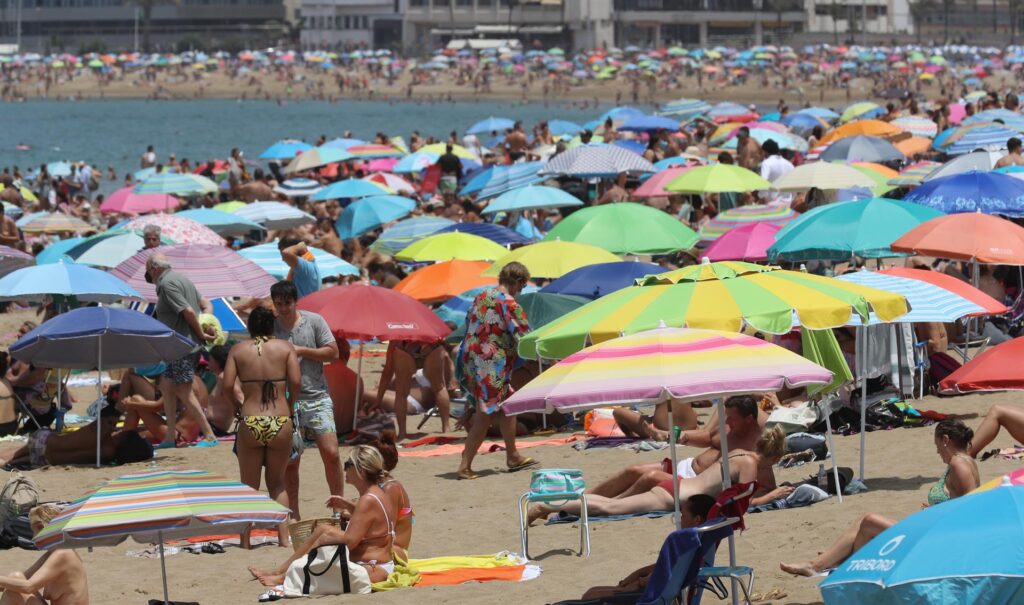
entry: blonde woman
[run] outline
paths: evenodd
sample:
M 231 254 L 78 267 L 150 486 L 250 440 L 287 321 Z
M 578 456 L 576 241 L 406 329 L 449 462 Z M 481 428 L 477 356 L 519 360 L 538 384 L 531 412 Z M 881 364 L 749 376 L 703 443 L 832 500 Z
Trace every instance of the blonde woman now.
M 0 588 L 3 592 L 0 598 L 0 605 L 42 605 L 48 603 L 56 604 L 81 605 L 89 603 L 87 576 L 83 563 L 76 551 L 72 549 L 56 549 L 47 552 L 30 567 L 23 572 L 15 572 L 5 576 L 0 576 Z M 62 512 L 59 506 L 51 504 L 43 504 L 30 509 L 29 519 L 33 533 L 37 534 Z

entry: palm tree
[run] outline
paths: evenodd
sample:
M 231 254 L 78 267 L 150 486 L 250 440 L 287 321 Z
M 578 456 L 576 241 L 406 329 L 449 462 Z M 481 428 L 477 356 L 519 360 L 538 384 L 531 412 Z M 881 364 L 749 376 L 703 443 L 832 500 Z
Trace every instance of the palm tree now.
M 152 15 L 153 7 L 158 4 L 178 4 L 178 0 L 126 0 L 126 4 L 132 4 L 138 6 L 142 11 L 142 50 L 147 53 L 151 51 L 150 39 Z
M 955 0 L 942 0 L 944 28 L 944 43 L 948 43 L 949 37 L 949 20 L 951 11 L 954 4 Z
M 910 3 L 910 10 L 916 31 L 917 43 L 921 43 L 922 26 L 923 18 L 934 10 L 935 6 L 935 0 L 917 0 Z

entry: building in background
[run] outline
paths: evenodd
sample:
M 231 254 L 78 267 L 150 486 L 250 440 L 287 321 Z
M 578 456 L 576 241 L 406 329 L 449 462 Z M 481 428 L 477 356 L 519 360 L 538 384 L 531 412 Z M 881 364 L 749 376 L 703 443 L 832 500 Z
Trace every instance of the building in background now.
M 669 44 L 704 46 L 722 44 L 738 46 L 748 46 L 784 41 L 787 36 L 804 31 L 806 17 L 803 0 L 615 0 L 616 41 L 621 45 L 631 44 L 659 46 Z
M 403 27 L 400 3 L 407 0 L 303 0 L 300 10 L 301 32 L 301 48 L 308 50 L 337 50 L 361 48 L 401 48 Z
M 844 40 L 857 33 L 901 35 L 914 33 L 914 22 L 910 2 L 906 0 L 806 0 L 808 30 L 814 32 L 839 34 Z M 937 0 L 933 12 L 939 13 Z

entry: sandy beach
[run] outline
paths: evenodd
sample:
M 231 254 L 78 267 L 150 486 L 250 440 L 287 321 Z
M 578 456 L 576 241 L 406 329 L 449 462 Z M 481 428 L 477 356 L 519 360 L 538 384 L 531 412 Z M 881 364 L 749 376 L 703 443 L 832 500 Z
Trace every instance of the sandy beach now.
M 869 433 L 867 441 L 867 492 L 846 498 L 842 505 L 834 498 L 811 507 L 747 515 L 747 530 L 736 538 L 738 562 L 755 567 L 755 591 L 763 593 L 777 588 L 788 596 L 771 602 L 800 604 L 821 602 L 816 580 L 792 577 L 778 570 L 778 561 L 798 561 L 812 557 L 860 515 L 870 511 L 900 518 L 919 509 L 931 484 L 938 479 L 944 468 L 935 451 L 932 427 Z M 541 604 L 580 596 L 589 586 L 614 583 L 636 568 L 653 562 L 671 525 L 670 517 L 596 523 L 591 530 L 593 554 L 582 559 L 567 551 L 578 546 L 579 530 L 575 525 L 538 526 L 531 530 L 531 550 L 544 571 L 539 579 L 515 584 L 498 582 L 445 587 L 414 588 L 359 597 L 322 597 L 321 602 L 426 603 L 479 603 L 505 599 L 524 604 Z M 502 471 L 505 459 L 500 453 L 481 456 L 475 466 L 484 476 L 472 482 L 455 480 L 457 457 L 402 458 L 395 474 L 408 489 L 417 516 L 411 551 L 414 557 L 480 554 L 519 550 L 516 501 L 529 484 L 529 472 L 510 475 Z M 253 603 L 264 589 L 251 579 L 245 567 L 274 565 L 287 553 L 275 546 L 263 545 L 249 552 L 232 546 L 222 555 L 179 553 L 166 559 L 172 600 L 207 603 Z M 213 449 L 192 448 L 160 451 L 154 462 L 114 468 L 52 467 L 27 472 L 41 488 L 41 500 L 72 500 L 104 480 L 147 467 L 207 469 L 235 479 L 239 470 L 229 443 Z M 140 602 L 161 596 L 159 559 L 128 558 L 125 553 L 147 547 L 128 540 L 120 546 L 80 552 L 89 576 L 92 603 Z M 660 460 L 666 452 L 637 453 L 614 449 L 578 451 L 568 444 L 524 450 L 547 467 L 581 468 L 591 484 L 623 466 Z M 947 398 L 928 397 L 914 405 L 962 417 L 974 428 L 993 403 L 1020 402 L 1020 394 L 1005 393 Z M 321 462 L 315 451 L 307 450 L 302 462 L 302 508 L 307 518 L 325 511 L 321 505 L 327 494 Z M 859 436 L 835 437 L 839 464 L 857 468 Z M 37 558 L 38 553 L 16 549 L 3 552 L 3 571 L 25 568 Z M 993 459 L 979 463 L 983 482 L 1020 466 L 1018 462 Z M 801 481 L 817 470 L 816 464 L 776 472 L 779 481 Z M 0 333 L 10 334 L 31 312 L 0 315 Z M 380 358 L 367 358 L 363 379 L 375 386 L 380 369 Z M 92 386 L 73 390 L 79 412 L 95 395 Z M 1010 447 L 1010 438 L 1003 433 L 992 446 Z M 435 418 L 424 427 L 433 434 L 441 428 Z M 680 454 L 691 455 L 697 451 L 683 447 Z M 721 602 L 705 594 L 704 603 Z M 719 562 L 727 561 L 724 549 L 719 554 Z

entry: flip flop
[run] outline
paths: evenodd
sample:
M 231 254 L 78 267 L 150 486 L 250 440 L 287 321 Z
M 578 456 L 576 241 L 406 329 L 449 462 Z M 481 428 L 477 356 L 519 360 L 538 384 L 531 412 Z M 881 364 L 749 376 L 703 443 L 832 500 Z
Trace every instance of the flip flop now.
M 528 468 L 539 465 L 539 461 L 536 460 L 530 457 L 527 457 L 517 464 L 512 466 L 508 466 L 507 472 L 511 473 L 519 471 Z
M 272 588 L 259 596 L 258 602 L 270 602 L 279 600 L 285 598 L 283 591 L 276 588 Z
M 457 475 L 459 480 L 472 480 L 479 479 L 480 475 L 470 470 L 468 471 L 459 471 Z

